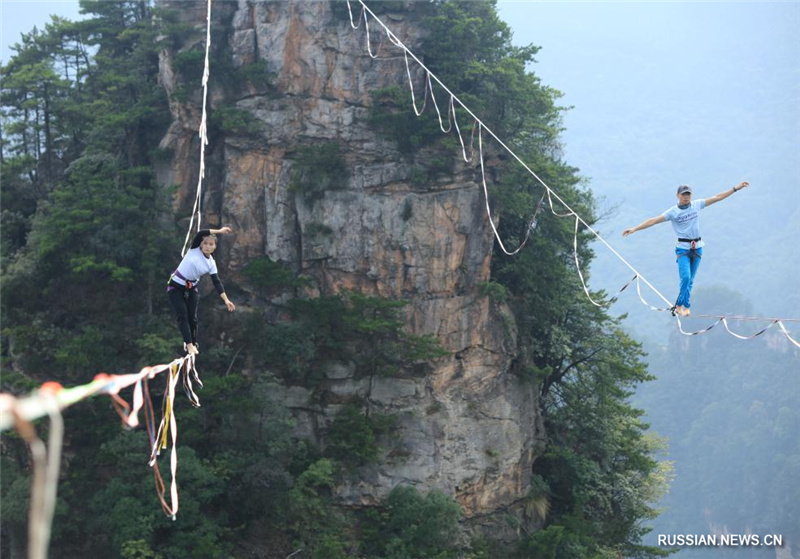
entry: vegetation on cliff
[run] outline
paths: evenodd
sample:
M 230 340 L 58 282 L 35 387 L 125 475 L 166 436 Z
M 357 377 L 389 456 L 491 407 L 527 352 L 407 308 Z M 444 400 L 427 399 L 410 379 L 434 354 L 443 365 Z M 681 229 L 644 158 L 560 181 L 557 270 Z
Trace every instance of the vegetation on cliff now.
M 519 557 L 653 557 L 665 553 L 660 549 L 640 545 L 647 530 L 643 523 L 657 514 L 653 506 L 669 483 L 669 466 L 655 460 L 663 444 L 649 433 L 639 411 L 627 402 L 635 386 L 652 378 L 646 371 L 640 346 L 622 331 L 618 321 L 586 299 L 575 273 L 572 248 L 574 220 L 554 217 L 546 207 L 526 248 L 512 259 L 505 256 L 496 244 L 492 266 L 492 293 L 501 293 L 515 313 L 519 335 L 519 356 L 513 366 L 521 381 L 534 383 L 541 399 L 549 441 L 533 468 L 540 485 L 530 496 L 530 503 L 545 509 L 543 529 L 523 538 L 517 551 Z M 497 17 L 493 2 L 440 2 L 425 24 L 431 29 L 423 49 L 426 64 L 524 160 L 590 224 L 595 218 L 595 205 L 590 191 L 582 187 L 579 172 L 562 161 L 558 136 L 561 123 L 560 93 L 542 84 L 533 72 L 527 71 L 538 48 L 513 46 L 509 27 Z M 499 216 L 501 237 L 512 247 L 523 239 L 532 212 L 542 194 L 542 187 L 517 163 L 503 157 L 492 169 L 494 206 Z M 378 92 L 375 123 L 391 119 L 399 122 L 395 129 L 413 126 L 415 117 L 407 107 L 403 114 L 390 102 L 400 97 Z M 419 135 L 405 134 L 401 145 L 408 154 L 439 141 L 438 123 L 431 118 L 419 125 Z M 578 251 L 585 276 L 592 256 L 582 233 Z M 594 300 L 604 300 L 605 293 L 592 293 Z M 470 122 L 466 114 L 458 114 L 462 123 Z
M 121 432 L 105 401 L 89 401 L 67 412 L 69 460 L 59 491 L 53 545 L 63 557 L 93 556 L 135 558 L 229 557 L 257 547 L 282 558 L 301 546 L 310 557 L 493 557 L 492 545 L 457 538 L 460 509 L 449 496 L 400 488 L 379 508 L 361 515 L 332 506 L 331 491 L 338 478 L 380 457 L 379 439 L 389 433 L 392 417 L 368 417 L 357 407 L 345 407 L 333 426 L 326 449 L 292 439 L 290 417 L 270 396 L 272 378 L 237 375 L 243 365 L 267 363 L 284 382 L 313 385 L 319 361 L 334 359 L 352 361 L 359 374 L 391 374 L 442 354 L 435 340 L 404 334 L 398 302 L 348 293 L 288 303 L 279 322 L 267 313 L 227 324 L 228 337 L 208 345 L 203 366 L 221 373 L 208 379 L 203 396 L 215 405 L 181 412 L 181 513 L 176 523 L 166 522 L 158 508 L 143 457 L 148 442 L 142 432 Z M 154 181 L 153 164 L 167 155 L 156 148 L 169 120 L 166 99 L 156 80 L 159 48 L 189 32 L 145 1 L 81 1 L 88 18 L 82 22 L 55 21 L 43 31 L 29 34 L 3 70 L 2 221 L 3 390 L 21 391 L 47 379 L 78 385 L 112 364 L 121 372 L 168 359 L 179 343 L 166 307 L 160 303 L 164 271 L 169 271 L 181 233 L 168 226 L 170 187 Z M 621 332 L 618 321 L 586 301 L 571 266 L 572 223 L 544 214 L 528 248 L 515 259 L 494 255 L 491 283 L 479 287 L 498 304 L 508 300 L 515 311 L 519 332 L 519 357 L 512 367 L 520 383 L 533 383 L 540 396 L 550 439 L 537 461 L 529 505 L 542 520 L 543 530 L 524 535 L 502 556 L 575 558 L 659 555 L 659 550 L 641 546 L 642 522 L 656 514 L 650 506 L 668 478 L 654 458 L 658 445 L 627 398 L 635 385 L 648 379 L 639 346 Z M 498 19 L 493 2 L 446 2 L 425 5 L 426 63 L 528 161 L 546 181 L 586 217 L 594 215 L 591 193 L 580 187 L 580 176 L 560 159 L 558 94 L 526 69 L 537 49 L 513 47 L 508 26 Z M 416 119 L 391 90 L 376 100 L 375 127 L 394 122 L 410 143 L 402 149 L 410 158 L 421 147 L 441 150 L 437 164 L 418 175 L 419 183 L 447 171 L 453 138 L 442 138 L 430 119 Z M 13 437 L 3 437 L 3 553 L 23 541 L 29 476 L 26 449 Z M 503 239 L 519 239 L 541 190 L 516 166 L 503 160 L 492 168 Z M 244 276 L 270 289 L 292 291 L 304 285 L 302 279 L 261 260 Z M 222 131 L 253 133 L 240 114 L 217 115 Z M 175 60 L 175 71 L 190 73 L 197 67 L 197 54 L 185 54 Z M 232 74 L 270 88 L 262 67 Z M 312 152 L 299 152 L 308 162 L 304 173 L 313 173 Z M 328 170 L 331 188 L 341 170 L 336 164 Z M 580 260 L 588 266 L 592 253 L 581 247 Z M 338 163 L 335 146 L 325 156 Z M 224 72 L 224 50 L 215 54 Z

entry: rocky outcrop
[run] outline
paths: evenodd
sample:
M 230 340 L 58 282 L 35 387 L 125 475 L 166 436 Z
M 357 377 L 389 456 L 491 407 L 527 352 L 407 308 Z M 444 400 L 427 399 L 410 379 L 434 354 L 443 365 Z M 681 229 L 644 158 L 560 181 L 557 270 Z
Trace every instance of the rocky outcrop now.
M 407 86 L 402 52 L 383 41 L 377 60 L 366 54 L 364 29 L 353 30 L 348 19 L 328 2 L 261 2 L 243 0 L 216 4 L 213 19 L 227 42 L 234 66 L 263 63 L 274 79 L 269 93 L 250 87 L 225 98 L 211 71 L 211 107 L 229 106 L 247 113 L 259 132 L 211 139 L 204 204 L 207 221 L 232 226 L 237 233 L 223 240 L 219 259 L 228 282 L 237 283 L 243 265 L 260 256 L 288 264 L 314 279 L 314 292 L 331 294 L 346 288 L 407 301 L 408 330 L 416 334 L 434 334 L 452 355 L 435 362 L 426 376 L 356 378 L 347 364 L 328 364 L 323 389 L 337 398 L 314 398 L 307 388 L 279 386 L 276 391 L 298 419 L 298 433 L 324 442 L 325 429 L 344 400 L 360 396 L 376 411 L 398 414 L 397 439 L 380 463 L 337 489 L 342 504 L 357 506 L 377 503 L 398 483 L 413 484 L 422 490 L 436 488 L 451 494 L 463 505 L 467 518 L 489 521 L 496 512 L 520 509 L 527 490 L 537 443 L 544 435 L 535 394 L 508 371 L 516 352 L 516 327 L 510 309 L 481 294 L 480 284 L 489 281 L 493 241 L 474 167 L 464 165 L 457 151 L 451 155 L 459 161 L 452 176 L 423 185 L 411 180 L 411 168 L 395 144 L 369 124 L 373 91 L 391 85 Z M 173 123 L 162 143 L 175 157 L 159 174 L 162 182 L 182 185 L 174 204 L 185 210 L 193 198 L 197 172 L 199 103 L 172 101 Z M 340 189 L 329 190 L 313 203 L 289 188 L 298 147 L 319 145 L 336 141 L 348 169 Z M 413 1 L 402 14 L 385 14 L 396 35 L 412 48 L 420 42 L 421 28 Z M 196 42 L 183 45 L 182 49 L 197 48 L 204 39 L 205 6 L 187 10 L 185 2 L 161 1 L 162 6 L 180 5 L 182 18 L 198 27 Z M 170 63 L 175 51 L 162 52 L 161 80 L 169 93 L 177 87 Z M 264 295 L 250 291 L 251 305 L 265 304 Z M 376 25 L 371 27 L 374 49 L 380 41 Z

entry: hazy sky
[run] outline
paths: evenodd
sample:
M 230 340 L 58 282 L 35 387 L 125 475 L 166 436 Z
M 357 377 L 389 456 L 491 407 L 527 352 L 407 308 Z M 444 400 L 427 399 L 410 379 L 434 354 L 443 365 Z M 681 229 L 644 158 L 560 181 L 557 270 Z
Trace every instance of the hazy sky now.
M 34 26 L 41 28 L 50 21 L 49 14 L 55 14 L 73 20 L 79 18 L 79 6 L 77 0 L 0 0 L 0 61 L 7 62 L 11 54 L 10 47 L 19 41 L 20 34 L 31 31 Z
M 765 79 L 780 80 L 793 89 L 783 92 L 797 99 L 800 67 L 800 2 L 520 2 L 500 0 L 500 16 L 513 27 L 515 42 L 542 46 L 535 69 L 545 83 L 565 93 L 564 104 L 576 106 L 568 116 L 567 138 L 571 129 L 604 113 L 636 113 L 638 102 L 654 95 L 664 102 L 666 111 L 678 105 L 686 116 L 706 113 L 709 119 L 723 119 L 718 107 L 733 98 L 745 103 L 751 102 L 750 95 L 763 96 L 762 83 Z

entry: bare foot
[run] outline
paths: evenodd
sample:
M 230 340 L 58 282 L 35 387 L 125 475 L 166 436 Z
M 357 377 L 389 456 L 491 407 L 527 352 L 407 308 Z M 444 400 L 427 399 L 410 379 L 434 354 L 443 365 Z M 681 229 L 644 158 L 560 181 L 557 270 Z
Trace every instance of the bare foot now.
M 682 317 L 688 316 L 687 315 L 687 311 L 689 310 L 680 305 L 678 305 L 675 310 L 676 314 Z
M 683 316 L 686 317 L 690 316 L 690 309 L 684 307 L 683 310 Z
M 193 343 L 188 343 L 190 344 L 186 344 L 187 353 L 192 355 L 196 355 L 199 354 L 199 350 L 197 348 Z

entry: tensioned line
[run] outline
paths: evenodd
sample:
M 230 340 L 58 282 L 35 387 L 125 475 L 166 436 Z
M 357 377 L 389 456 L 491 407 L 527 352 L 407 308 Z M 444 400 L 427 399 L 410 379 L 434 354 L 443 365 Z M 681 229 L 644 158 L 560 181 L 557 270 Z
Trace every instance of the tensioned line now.
M 212 0 L 207 0 L 207 16 L 206 37 L 204 70 L 202 80 L 203 94 L 202 111 L 200 124 L 198 130 L 198 134 L 200 138 L 200 159 L 197 185 L 195 199 L 189 226 L 182 250 L 181 255 L 184 256 L 189 243 L 196 216 L 198 231 L 201 224 L 201 202 L 202 186 L 205 175 L 205 146 L 208 145 L 207 130 L 207 106 L 208 84 L 210 72 L 209 56 L 211 39 L 211 6 Z
M 463 139 L 455 119 L 455 102 L 474 119 L 478 127 L 478 134 L 481 170 L 489 220 L 496 238 L 502 251 L 509 255 L 515 254 L 523 247 L 533 227 L 529 227 L 525 238 L 517 249 L 511 252 L 505 248 L 492 218 L 488 200 L 488 193 L 483 165 L 482 140 L 483 129 L 496 141 L 532 176 L 544 187 L 548 197 L 550 209 L 556 216 L 563 217 L 575 216 L 576 221 L 575 228 L 574 257 L 579 276 L 589 301 L 598 306 L 606 306 L 615 300 L 616 296 L 607 303 L 598 303 L 592 299 L 583 277 L 577 255 L 577 234 L 580 223 L 584 226 L 622 262 L 635 274 L 634 279 L 624 286 L 618 294 L 624 291 L 635 279 L 640 299 L 651 309 L 663 312 L 671 310 L 672 305 L 668 299 L 633 266 L 553 190 L 471 110 L 388 28 L 362 0 L 357 0 L 362 8 L 357 25 L 354 20 L 350 0 L 347 0 L 351 27 L 356 30 L 360 27 L 362 16 L 365 27 L 368 53 L 371 58 L 377 58 L 378 54 L 372 52 L 369 28 L 369 15 L 382 27 L 391 43 L 403 50 L 415 114 L 419 117 L 424 110 L 428 92 L 430 92 L 442 131 L 448 133 L 455 122 L 465 161 L 469 162 L 472 157 L 467 158 Z M 718 318 L 717 322 L 702 330 L 695 332 L 684 332 L 679 317 L 677 323 L 682 334 L 694 335 L 706 332 L 722 321 L 729 333 L 740 339 L 748 339 L 758 336 L 777 323 L 785 335 L 795 346 L 800 347 L 800 343 L 792 338 L 782 322 L 800 322 L 800 319 L 782 318 L 777 319 L 756 317 L 697 315 L 706 318 Z M 408 60 L 409 55 L 425 72 L 425 95 L 421 109 L 417 109 L 413 83 Z M 741 336 L 731 331 L 726 320 L 736 320 L 771 321 L 769 325 L 753 336 Z M 441 114 L 433 92 L 431 78 L 451 96 L 448 106 L 448 129 L 443 126 Z M 653 307 L 642 298 L 639 282 L 643 282 L 667 304 L 668 308 Z M 569 212 L 561 215 L 555 211 L 552 202 L 553 196 Z
M 477 123 L 515 159 L 553 196 L 571 213 L 566 215 L 575 215 L 578 220 L 602 242 L 624 263 L 635 273 L 655 292 L 668 304 L 671 304 L 669 300 L 645 278 L 578 214 L 554 191 L 510 148 L 446 86 L 416 55 L 397 38 L 394 34 L 372 11 L 362 0 L 358 0 L 365 12 L 370 14 L 381 26 L 386 32 L 392 43 L 401 48 L 417 62 L 451 97 L 453 101 L 458 103 Z M 350 0 L 346 0 L 350 10 Z M 352 24 L 352 9 L 351 11 L 351 26 Z M 367 22 L 365 14 L 363 19 Z

